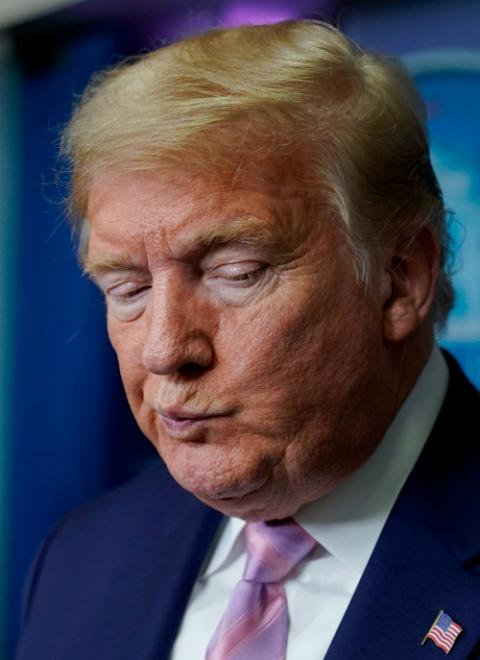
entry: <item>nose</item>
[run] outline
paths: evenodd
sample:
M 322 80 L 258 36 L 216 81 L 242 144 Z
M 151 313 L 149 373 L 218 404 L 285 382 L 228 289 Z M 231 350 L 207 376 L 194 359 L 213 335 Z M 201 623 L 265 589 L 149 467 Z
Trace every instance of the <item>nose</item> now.
M 208 326 L 211 320 L 211 312 L 196 301 L 195 297 L 174 284 L 164 283 L 160 288 L 153 287 L 151 301 L 146 315 L 147 331 L 142 356 L 142 362 L 147 371 L 160 375 L 172 375 L 177 373 L 190 374 L 197 374 L 211 367 L 214 359 L 212 339 L 209 335 Z

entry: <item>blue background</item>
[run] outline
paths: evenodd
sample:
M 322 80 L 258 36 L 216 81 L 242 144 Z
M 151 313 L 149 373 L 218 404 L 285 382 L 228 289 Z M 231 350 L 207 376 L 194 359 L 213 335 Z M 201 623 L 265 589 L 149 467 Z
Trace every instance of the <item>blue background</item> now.
M 456 293 L 456 303 L 449 320 L 448 327 L 440 342 L 457 356 L 471 379 L 480 387 L 480 138 L 479 121 L 480 99 L 480 52 L 477 57 L 478 71 L 464 71 L 463 56 L 457 64 L 455 51 L 451 51 L 451 68 L 445 69 L 444 54 L 431 53 L 430 66 L 431 71 L 427 73 L 416 73 L 416 81 L 427 104 L 432 145 L 432 161 L 442 188 L 447 206 L 452 209 L 451 232 L 457 251 L 454 281 Z M 476 57 L 471 53 L 471 65 L 475 63 Z M 415 64 L 411 61 L 411 67 L 415 73 Z M 435 71 L 435 60 L 439 62 Z

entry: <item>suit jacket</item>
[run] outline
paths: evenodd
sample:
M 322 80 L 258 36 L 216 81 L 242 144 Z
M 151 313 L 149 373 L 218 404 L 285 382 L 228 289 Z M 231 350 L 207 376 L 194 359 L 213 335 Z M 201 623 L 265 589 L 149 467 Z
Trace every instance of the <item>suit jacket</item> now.
M 70 514 L 47 538 L 32 569 L 25 599 L 23 630 L 16 660 L 167 660 L 192 588 L 217 531 L 222 517 L 180 488 L 160 465 L 129 483 Z M 437 660 L 445 654 L 429 640 L 423 647 L 420 643 L 441 608 L 464 628 L 450 654 L 453 660 L 480 659 L 480 446 L 478 428 L 480 396 L 449 357 L 450 381 L 446 398 L 432 432 L 389 517 L 360 582 L 326 656 L 326 660 Z M 203 658 L 203 649 L 192 649 L 192 660 Z

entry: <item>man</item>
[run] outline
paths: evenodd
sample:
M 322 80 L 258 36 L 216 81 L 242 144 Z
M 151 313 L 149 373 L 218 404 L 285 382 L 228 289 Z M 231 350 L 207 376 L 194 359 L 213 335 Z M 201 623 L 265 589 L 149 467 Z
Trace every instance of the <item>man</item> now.
M 184 658 L 393 659 L 435 658 L 450 650 L 454 658 L 477 658 L 480 627 L 479 531 L 477 517 L 479 452 L 475 427 L 479 397 L 450 357 L 443 358 L 434 341 L 434 326 L 444 322 L 452 303 L 444 206 L 430 163 L 421 102 L 401 67 L 385 58 L 364 53 L 329 25 L 306 21 L 209 32 L 150 54 L 95 79 L 79 105 L 63 140 L 72 164 L 72 214 L 79 219 L 83 266 L 105 294 L 109 332 L 133 414 L 166 463 L 66 518 L 45 542 L 31 575 L 18 658 L 60 660 Z

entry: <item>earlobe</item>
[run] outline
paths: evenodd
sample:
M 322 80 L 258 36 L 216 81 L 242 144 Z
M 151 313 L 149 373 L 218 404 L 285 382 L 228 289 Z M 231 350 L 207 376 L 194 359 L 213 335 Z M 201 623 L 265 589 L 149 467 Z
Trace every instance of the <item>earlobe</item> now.
M 404 341 L 416 331 L 428 317 L 435 293 L 439 267 L 440 250 L 438 242 L 430 228 L 423 228 L 409 245 L 393 254 L 385 266 L 390 282 L 389 297 L 384 301 L 383 310 L 383 327 L 384 337 L 386 341 L 395 343 Z

